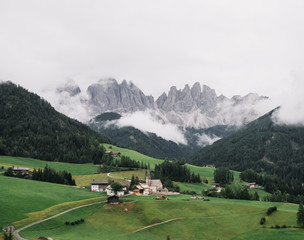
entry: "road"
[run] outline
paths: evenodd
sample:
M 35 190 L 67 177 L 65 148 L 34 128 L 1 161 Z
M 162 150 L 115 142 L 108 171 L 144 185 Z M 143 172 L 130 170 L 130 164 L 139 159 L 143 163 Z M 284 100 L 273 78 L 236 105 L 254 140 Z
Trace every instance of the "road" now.
M 19 229 L 16 229 L 13 233 L 14 236 L 19 240 L 28 240 L 26 239 L 21 237 L 19 233 L 23 230 L 30 227 L 43 222 L 57 217 L 64 214 L 77 209 L 89 206 L 99 204 L 107 202 L 105 201 L 100 201 L 102 202 L 98 202 L 84 205 L 72 208 L 64 211 L 60 213 L 45 219 L 32 223 Z

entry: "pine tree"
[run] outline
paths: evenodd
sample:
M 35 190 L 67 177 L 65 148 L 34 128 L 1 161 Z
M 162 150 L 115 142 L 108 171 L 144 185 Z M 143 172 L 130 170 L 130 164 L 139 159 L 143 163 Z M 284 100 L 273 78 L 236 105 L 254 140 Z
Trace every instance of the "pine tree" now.
M 302 201 L 299 205 L 299 208 L 297 214 L 297 224 L 301 226 L 299 227 L 304 227 L 304 212 L 303 205 Z

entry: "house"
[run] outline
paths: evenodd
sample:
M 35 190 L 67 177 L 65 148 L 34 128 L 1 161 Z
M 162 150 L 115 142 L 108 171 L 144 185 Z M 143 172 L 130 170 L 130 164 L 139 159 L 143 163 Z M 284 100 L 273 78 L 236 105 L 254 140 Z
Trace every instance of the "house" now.
M 117 196 L 119 197 L 124 196 L 124 192 L 128 189 L 126 187 L 122 187 L 124 188 L 120 191 L 119 192 L 118 190 L 116 195 L 115 192 L 112 190 L 111 185 L 109 185 L 105 188 L 107 189 L 105 190 L 107 195 L 110 196 L 118 195 Z
M 114 152 L 107 150 L 109 151 L 105 151 L 105 154 L 111 154 L 111 156 L 118 157 L 122 156 L 121 155 L 121 153 L 119 152 Z
M 219 192 L 217 193 L 222 192 L 220 191 L 224 188 L 218 183 L 214 183 L 210 185 L 215 188 L 216 188 L 216 192 Z
M 136 194 L 148 195 L 152 193 L 164 193 L 164 194 L 168 193 L 168 189 L 163 189 L 163 186 L 160 179 L 151 179 L 150 172 L 148 168 L 146 176 L 146 183 L 140 183 L 134 187 L 134 188 L 133 192 Z
M 209 165 L 205 165 L 202 167 L 215 168 L 215 165 L 211 164 Z
M 112 204 L 119 204 L 119 197 L 115 195 L 111 196 L 107 198 L 107 203 Z
M 246 186 L 249 188 L 258 188 L 259 187 L 258 184 L 257 184 L 254 182 L 251 183 Z
M 108 184 L 108 180 L 97 180 L 93 179 L 93 181 L 91 183 L 91 191 L 101 192 L 105 192 L 106 191 L 106 187 L 110 184 Z
M 26 175 L 30 174 L 30 172 L 29 168 L 22 168 L 14 167 L 13 170 L 14 174 L 17 174 Z
M 215 188 L 221 187 L 220 186 L 220 184 L 218 183 L 214 183 L 210 185 Z

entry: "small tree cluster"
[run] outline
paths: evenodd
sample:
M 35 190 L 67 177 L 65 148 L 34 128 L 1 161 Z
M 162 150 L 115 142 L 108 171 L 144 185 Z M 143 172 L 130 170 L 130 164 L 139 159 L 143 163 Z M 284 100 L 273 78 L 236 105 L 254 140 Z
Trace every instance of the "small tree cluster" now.
M 39 170 L 34 169 L 31 179 L 34 180 L 43 181 L 47 182 L 63 184 L 70 185 L 76 185 L 75 182 L 75 181 L 72 177 L 71 173 L 64 170 L 64 171 L 57 172 L 56 170 L 51 168 L 46 165 L 44 169 L 37 169 Z
M 302 227 L 303 229 L 304 225 L 304 212 L 303 205 L 302 201 L 299 205 L 299 208 L 297 214 L 297 224 L 301 226 L 299 227 Z
M 84 223 L 84 219 L 81 218 L 81 219 L 73 221 L 73 222 L 66 221 L 65 224 L 66 225 L 73 225 L 71 226 L 77 225 L 81 223 Z
M 229 184 L 234 180 L 233 172 L 229 171 L 230 170 L 226 167 L 218 167 L 214 172 L 214 181 L 222 185 Z
M 267 212 L 266 213 L 268 216 L 272 214 L 273 212 L 277 211 L 277 207 L 275 206 L 273 207 L 268 208 Z

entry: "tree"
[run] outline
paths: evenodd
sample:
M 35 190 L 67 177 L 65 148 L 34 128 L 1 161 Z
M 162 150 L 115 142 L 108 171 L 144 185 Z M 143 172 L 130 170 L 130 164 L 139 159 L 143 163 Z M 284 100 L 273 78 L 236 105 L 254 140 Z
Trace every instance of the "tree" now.
M 214 181 L 221 184 L 227 184 L 231 183 L 234 179 L 233 174 L 227 167 L 219 167 L 221 168 L 217 168 L 214 172 Z
M 303 203 L 302 201 L 299 205 L 299 208 L 297 214 L 297 224 L 301 226 L 299 227 L 302 227 L 303 229 L 304 225 L 304 214 Z
M 122 190 L 123 186 L 119 183 L 115 182 L 111 184 L 111 187 L 115 194 L 117 194 L 117 192 Z

